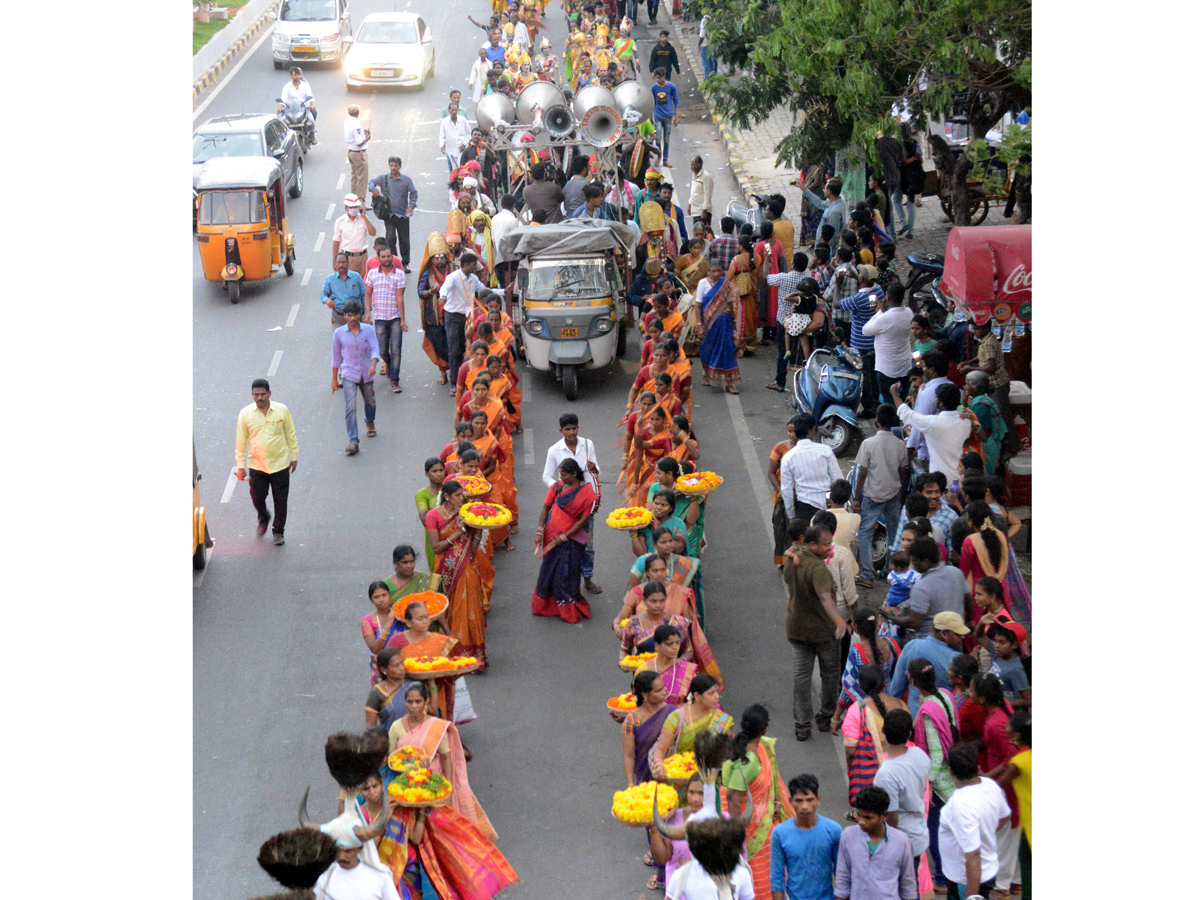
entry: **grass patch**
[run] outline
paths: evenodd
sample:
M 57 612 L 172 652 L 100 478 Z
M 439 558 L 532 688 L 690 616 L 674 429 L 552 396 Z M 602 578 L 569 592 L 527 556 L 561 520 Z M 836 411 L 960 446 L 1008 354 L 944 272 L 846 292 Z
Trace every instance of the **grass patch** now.
M 221 30 L 232 21 L 237 22 L 235 17 L 231 21 L 213 19 L 209 24 L 202 24 L 197 20 L 193 20 L 193 55 L 199 51 L 217 32 Z M 221 6 L 232 9 L 240 9 L 250 0 L 218 0 Z

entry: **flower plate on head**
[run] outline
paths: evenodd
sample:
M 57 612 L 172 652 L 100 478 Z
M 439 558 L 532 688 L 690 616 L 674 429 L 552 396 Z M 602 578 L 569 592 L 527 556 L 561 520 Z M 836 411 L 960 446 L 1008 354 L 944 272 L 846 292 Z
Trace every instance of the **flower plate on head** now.
M 484 528 L 501 527 L 508 524 L 512 521 L 512 514 L 506 507 L 495 504 L 480 502 L 475 502 L 464 505 L 460 510 L 460 516 L 467 525 L 478 528 Z
M 617 696 L 609 698 L 606 705 L 609 712 L 615 714 L 619 717 L 622 718 L 637 707 L 636 697 L 631 691 Z
M 430 678 L 451 677 L 473 671 L 479 668 L 481 664 L 477 658 L 470 656 L 453 657 L 437 656 L 419 656 L 410 658 L 404 661 L 405 670 L 407 674 L 419 680 L 426 680 Z
M 387 792 L 399 805 L 407 807 L 426 807 L 443 805 L 449 801 L 449 797 L 452 792 L 452 785 L 446 778 L 423 765 L 417 765 L 402 769 L 388 783 Z
M 607 517 L 606 524 L 615 529 L 629 531 L 639 530 L 649 525 L 653 518 L 652 513 L 648 509 L 641 507 L 616 508 Z
M 424 766 L 427 762 L 423 753 L 417 748 L 410 746 L 404 746 L 399 748 L 388 757 L 388 766 L 393 770 L 399 772 L 415 766 Z
M 654 651 L 642 654 L 628 655 L 619 660 L 619 666 L 622 671 L 633 672 L 645 664 L 656 658 L 657 654 Z
M 490 492 L 492 487 L 486 478 L 479 476 L 460 474 L 452 477 L 463 487 L 465 493 L 470 497 L 475 497 L 484 496 Z
M 431 618 L 435 617 L 443 612 L 447 608 L 448 598 L 443 594 L 432 591 L 421 591 L 398 599 L 392 606 L 393 615 L 403 619 L 406 608 L 413 603 L 421 603 L 425 605 Z
M 685 494 L 706 494 L 714 490 L 723 483 L 723 478 L 715 473 L 705 471 L 682 476 L 676 480 L 675 488 Z
M 678 786 L 685 785 L 698 770 L 694 752 L 687 751 L 667 757 L 663 762 L 667 783 Z
M 612 814 L 619 821 L 626 825 L 642 827 L 652 824 L 654 798 L 657 793 L 657 805 L 660 815 L 665 818 L 673 812 L 678 805 L 678 795 L 673 787 L 650 781 L 613 793 Z

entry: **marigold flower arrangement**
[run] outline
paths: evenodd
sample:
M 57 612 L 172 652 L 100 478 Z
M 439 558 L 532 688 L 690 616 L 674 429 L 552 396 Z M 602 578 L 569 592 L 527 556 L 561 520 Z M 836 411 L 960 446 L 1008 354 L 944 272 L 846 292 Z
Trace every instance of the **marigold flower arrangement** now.
M 388 766 L 393 770 L 399 772 L 412 767 L 425 765 L 426 760 L 423 753 L 417 748 L 410 746 L 402 746 L 388 756 Z
M 620 660 L 619 665 L 622 671 L 634 671 L 657 657 L 654 651 L 642 654 L 628 655 Z
M 648 509 L 641 507 L 616 508 L 607 517 L 606 524 L 618 530 L 637 530 L 645 527 L 652 521 L 653 515 Z
M 635 709 L 637 705 L 635 696 L 632 692 L 628 692 L 608 699 L 608 707 L 616 711 L 623 711 L 627 712 Z
M 404 660 L 404 664 L 406 672 L 444 672 L 455 671 L 473 666 L 479 661 L 476 657 L 468 656 L 454 657 L 450 658 L 443 656 L 419 656 Z
M 425 605 L 431 618 L 437 616 L 447 608 L 448 598 L 443 594 L 432 591 L 423 591 L 408 595 L 397 600 L 392 607 L 393 614 L 398 618 L 403 618 L 407 607 L 413 603 L 421 603 Z
M 663 763 L 666 776 L 672 779 L 688 779 L 698 771 L 694 752 L 689 751 L 675 754 L 664 759 Z
M 631 825 L 645 825 L 653 821 L 653 811 L 652 804 L 657 793 L 657 804 L 660 815 L 665 817 L 674 811 L 678 804 L 678 795 L 674 788 L 654 782 L 645 782 L 613 794 L 612 815 L 621 822 Z
M 707 471 L 682 476 L 676 480 L 676 489 L 685 494 L 706 494 L 714 490 L 723 483 L 723 478 L 715 473 Z
M 479 476 L 463 474 L 453 476 L 453 480 L 457 481 L 463 488 L 465 493 L 470 497 L 486 496 L 491 490 L 491 485 L 486 478 Z
M 388 794 L 402 805 L 424 806 L 446 798 L 452 793 L 452 784 L 441 775 L 433 772 L 427 767 L 421 765 L 402 769 L 388 784 Z
M 512 514 L 508 509 L 500 505 L 481 502 L 476 502 L 463 505 L 460 510 L 460 515 L 463 521 L 469 526 L 481 528 L 501 527 L 508 524 L 512 521 Z

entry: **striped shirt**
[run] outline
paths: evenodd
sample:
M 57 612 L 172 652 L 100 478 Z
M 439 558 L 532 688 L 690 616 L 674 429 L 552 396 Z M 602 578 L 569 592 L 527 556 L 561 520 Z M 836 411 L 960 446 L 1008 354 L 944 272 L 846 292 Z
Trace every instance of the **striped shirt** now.
M 797 501 L 818 509 L 825 509 L 825 495 L 834 481 L 843 477 L 832 450 L 827 446 L 804 438 L 783 456 L 780 466 L 781 494 L 789 519 L 795 518 L 795 505 Z
M 936 530 L 940 530 L 943 536 L 941 543 L 951 549 L 950 541 L 951 529 L 958 515 L 950 505 L 943 501 L 936 512 L 925 515 Z M 901 533 L 908 520 L 907 510 L 902 507 L 897 525 L 896 533 L 893 537 L 889 550 L 894 552 L 900 549 L 900 543 Z
M 402 268 L 393 266 L 392 274 L 385 274 L 380 267 L 368 271 L 364 282 L 371 292 L 371 306 L 373 318 L 377 321 L 385 321 L 401 317 L 400 305 L 402 304 L 403 292 L 406 286 L 406 279 Z
M 835 318 L 838 310 L 849 311 L 851 322 L 850 347 L 858 353 L 873 352 L 874 348 L 874 338 L 863 335 L 863 326 L 871 319 L 875 312 L 875 303 L 882 298 L 882 290 L 877 286 L 873 286 L 850 296 L 839 300 L 835 309 Z

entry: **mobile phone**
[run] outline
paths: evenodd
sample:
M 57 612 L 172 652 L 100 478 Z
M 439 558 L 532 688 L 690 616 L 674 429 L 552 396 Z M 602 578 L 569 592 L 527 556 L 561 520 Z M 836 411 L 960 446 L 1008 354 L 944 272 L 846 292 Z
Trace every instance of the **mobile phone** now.
M 912 354 L 912 359 L 915 361 L 920 361 L 923 355 L 921 351 L 914 351 Z

